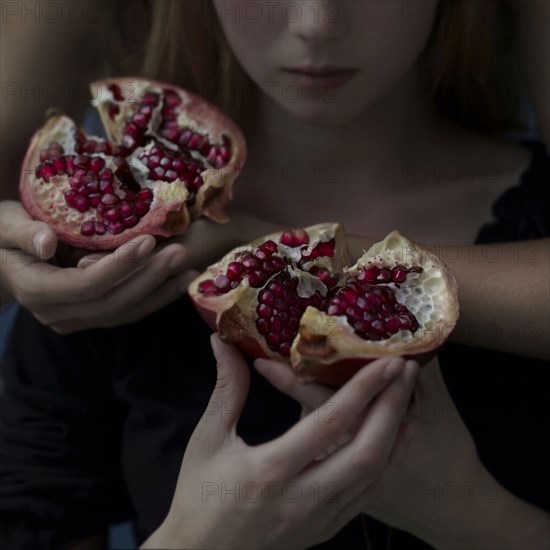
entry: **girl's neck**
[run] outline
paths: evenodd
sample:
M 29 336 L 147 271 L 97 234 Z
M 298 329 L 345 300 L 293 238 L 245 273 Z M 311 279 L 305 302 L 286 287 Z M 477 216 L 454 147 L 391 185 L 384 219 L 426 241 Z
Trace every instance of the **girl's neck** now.
M 336 126 L 309 123 L 292 116 L 263 93 L 260 102 L 260 113 L 258 127 L 251 137 L 252 151 L 262 152 L 260 156 L 276 159 L 324 160 L 346 165 L 360 161 L 362 165 L 370 167 L 369 171 L 374 176 L 395 162 L 402 163 L 404 159 L 417 157 L 424 141 L 433 142 L 433 138 L 447 126 L 438 115 L 422 87 L 415 72 L 398 83 L 359 117 L 348 123 Z

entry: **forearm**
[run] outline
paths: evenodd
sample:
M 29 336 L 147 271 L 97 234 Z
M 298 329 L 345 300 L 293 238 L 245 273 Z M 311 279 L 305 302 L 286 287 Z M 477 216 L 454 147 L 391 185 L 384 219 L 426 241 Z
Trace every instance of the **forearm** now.
M 522 355 L 546 359 L 550 358 L 550 259 L 550 238 L 531 241 L 485 245 L 456 245 L 448 246 L 444 244 L 426 245 L 429 251 L 438 254 L 454 273 L 458 280 L 460 301 L 460 319 L 451 339 L 460 343 Z M 352 236 L 349 240 L 350 252 L 354 261 L 374 242 L 367 237 Z
M 458 279 L 461 310 L 459 322 L 452 338 L 458 342 L 511 353 L 545 359 L 550 358 L 550 255 L 550 238 L 540 240 L 490 245 L 464 246 L 460 250 L 460 258 L 454 262 L 446 261 Z

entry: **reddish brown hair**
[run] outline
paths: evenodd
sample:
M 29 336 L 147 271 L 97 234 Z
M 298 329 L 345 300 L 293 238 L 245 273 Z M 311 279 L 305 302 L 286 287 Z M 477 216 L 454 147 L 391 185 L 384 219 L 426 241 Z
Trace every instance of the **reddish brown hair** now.
M 439 110 L 452 119 L 481 131 L 494 132 L 518 127 L 518 83 L 511 70 L 510 55 L 515 38 L 514 21 L 509 3 L 503 0 L 440 0 L 434 27 L 421 60 L 423 81 Z M 253 115 L 258 89 L 241 67 L 228 45 L 210 0 L 142 0 L 141 8 L 136 10 L 136 1 L 132 3 L 132 13 L 141 12 L 144 20 L 151 21 L 145 48 L 132 59 L 125 52 L 122 61 L 133 61 L 134 70 L 148 77 L 173 83 L 197 92 L 219 106 L 244 127 Z M 144 41 L 139 39 L 130 39 L 135 44 Z M 118 52 L 130 50 L 118 48 Z

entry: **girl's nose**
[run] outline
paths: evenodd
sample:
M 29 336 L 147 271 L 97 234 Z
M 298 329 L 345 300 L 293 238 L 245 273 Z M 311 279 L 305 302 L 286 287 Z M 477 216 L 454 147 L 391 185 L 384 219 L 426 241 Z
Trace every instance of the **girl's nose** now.
M 339 39 L 345 32 L 345 5 L 348 0 L 303 0 L 303 1 L 286 4 L 286 18 L 289 24 L 290 31 L 305 41 L 310 42 L 323 42 Z

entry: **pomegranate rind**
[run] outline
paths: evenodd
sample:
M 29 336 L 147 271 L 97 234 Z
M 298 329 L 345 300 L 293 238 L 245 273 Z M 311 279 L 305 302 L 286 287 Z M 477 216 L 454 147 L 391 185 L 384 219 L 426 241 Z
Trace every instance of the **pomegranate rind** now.
M 353 276 L 366 266 L 391 267 L 398 264 L 422 267 L 422 272 L 405 283 L 396 292 L 398 301 L 405 304 L 417 318 L 420 326 L 416 332 L 400 331 L 389 338 L 377 341 L 366 340 L 357 335 L 345 316 L 332 316 L 311 307 L 307 308 L 301 319 L 299 331 L 291 349 L 291 366 L 304 381 L 312 380 L 332 386 L 340 385 L 365 364 L 379 357 L 399 355 L 415 359 L 423 364 L 431 358 L 447 339 L 455 327 L 459 316 L 458 285 L 453 274 L 439 258 L 394 231 L 382 241 L 373 245 L 348 272 Z
M 258 294 L 268 283 L 259 288 L 251 288 L 246 279 L 235 289 L 221 295 L 205 296 L 198 291 L 199 283 L 225 273 L 227 264 L 235 259 L 236 253 L 254 249 L 267 240 L 278 242 L 282 232 L 272 233 L 245 246 L 236 248 L 190 284 L 189 293 L 198 311 L 213 330 L 217 330 L 225 341 L 236 344 L 242 351 L 253 357 L 267 357 L 289 363 L 303 381 L 314 381 L 328 386 L 339 387 L 370 361 L 385 356 L 402 356 L 415 359 L 421 364 L 427 363 L 439 350 L 455 327 L 459 315 L 457 282 L 454 276 L 440 259 L 394 231 L 382 241 L 375 244 L 350 268 L 348 251 L 342 226 L 334 222 L 305 228 L 311 238 L 309 247 L 313 247 L 320 241 L 335 239 L 335 254 L 333 258 L 322 257 L 310 264 L 326 266 L 333 274 L 341 273 L 340 284 L 355 276 L 365 267 L 393 267 L 397 265 L 422 267 L 421 273 L 409 273 L 406 282 L 399 285 L 391 284 L 399 302 L 405 304 L 416 317 L 420 326 L 415 332 L 401 331 L 384 340 L 375 341 L 362 339 L 343 316 L 329 315 L 311 306 L 302 315 L 298 333 L 292 344 L 290 358 L 284 357 L 267 346 L 264 336 L 258 333 L 255 322 Z M 288 253 L 300 255 L 299 249 L 291 249 Z
M 257 297 L 262 288 L 252 288 L 245 278 L 237 288 L 218 296 L 204 296 L 198 289 L 201 282 L 225 273 L 228 263 L 235 260 L 238 253 L 255 250 L 259 245 L 268 240 L 278 242 L 282 232 L 274 232 L 243 246 L 236 247 L 192 282 L 189 287 L 189 294 L 198 312 L 212 329 L 219 332 L 224 341 L 237 345 L 243 352 L 255 357 L 266 357 L 279 360 L 286 360 L 281 355 L 268 347 L 263 336 L 256 329 L 254 313 L 258 304 Z M 315 265 L 326 267 L 332 271 L 341 273 L 345 265 L 349 265 L 349 255 L 342 226 L 337 223 L 324 223 L 306 228 L 310 238 L 310 248 L 322 241 L 335 240 L 335 254 L 332 258 L 322 257 L 307 263 L 306 266 Z
M 19 186 L 19 194 L 22 203 L 31 217 L 49 224 L 54 230 L 60 240 L 74 247 L 91 250 L 105 250 L 114 249 L 142 234 L 150 234 L 156 237 L 169 237 L 176 233 L 185 232 L 190 222 L 190 217 L 184 204 L 189 193 L 183 184 L 170 187 L 168 183 L 160 182 L 153 190 L 153 199 L 148 213 L 142 217 L 139 224 L 132 228 L 127 228 L 123 233 L 116 235 L 111 234 L 87 236 L 80 235 L 80 228 L 83 222 L 96 217 L 93 212 L 86 214 L 74 211 L 65 204 L 64 193 L 70 190 L 69 178 L 66 174 L 52 177 L 49 183 L 35 176 L 35 166 L 39 163 L 40 151 L 52 141 L 57 141 L 65 148 L 67 153 L 73 153 L 74 139 L 72 138 L 76 125 L 70 118 L 63 115 L 57 115 L 50 118 L 43 127 L 34 134 L 25 158 Z
M 203 98 L 179 87 L 153 80 L 125 77 L 102 80 L 91 83 L 90 88 L 97 108 L 109 139 L 119 145 L 122 141 L 123 121 L 131 115 L 134 104 L 140 101 L 147 92 L 159 93 L 168 89 L 175 91 L 182 101 L 177 120 L 180 125 L 209 136 L 217 143 L 222 143 L 224 134 L 229 138 L 231 147 L 231 160 L 223 168 L 207 169 L 201 173 L 204 184 L 198 191 L 195 204 L 190 208 L 191 219 L 196 219 L 201 215 L 220 223 L 227 222 L 228 218 L 224 211 L 226 206 L 233 199 L 233 183 L 242 169 L 247 155 L 246 141 L 238 126 L 217 107 Z M 115 100 L 113 93 L 109 89 L 113 84 L 117 85 L 123 97 L 120 101 Z M 109 106 L 114 102 L 121 110 L 112 120 L 109 114 Z M 160 112 L 160 106 L 155 109 Z

